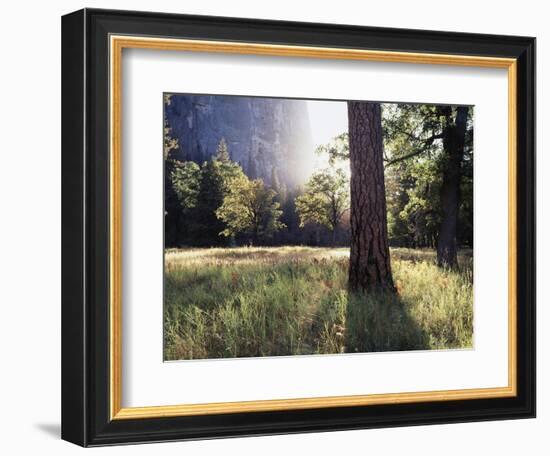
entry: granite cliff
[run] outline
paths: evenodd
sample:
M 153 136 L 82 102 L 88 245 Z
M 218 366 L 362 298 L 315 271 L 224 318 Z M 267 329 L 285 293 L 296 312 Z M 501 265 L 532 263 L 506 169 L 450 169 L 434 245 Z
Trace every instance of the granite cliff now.
M 247 175 L 251 178 L 261 177 L 270 185 L 274 175 L 289 188 L 304 182 L 310 174 L 314 150 L 306 102 L 301 100 L 236 96 L 184 95 L 171 95 L 169 102 L 165 104 L 165 116 L 173 138 L 177 138 L 180 146 L 173 156 L 181 160 L 190 160 L 200 163 L 214 155 L 221 139 L 225 138 L 232 159 L 240 164 Z

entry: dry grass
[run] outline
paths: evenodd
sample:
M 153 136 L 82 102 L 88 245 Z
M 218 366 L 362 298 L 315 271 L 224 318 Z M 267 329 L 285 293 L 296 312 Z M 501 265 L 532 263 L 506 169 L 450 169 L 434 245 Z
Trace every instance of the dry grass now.
M 326 248 L 285 246 L 283 247 L 249 247 L 227 248 L 212 248 L 168 249 L 165 253 L 165 266 L 168 270 L 182 267 L 203 266 L 229 266 L 250 264 L 254 265 L 269 264 L 273 265 L 285 262 L 318 261 L 339 258 L 349 258 L 349 248 Z
M 441 270 L 435 264 L 435 252 L 428 250 L 392 249 L 392 263 L 394 279 L 399 292 L 395 295 L 350 295 L 347 290 L 348 248 L 287 247 L 229 248 L 167 250 L 165 258 L 166 273 L 165 286 L 165 360 L 232 357 L 289 355 L 401 350 L 459 348 L 471 347 L 473 333 L 472 252 L 463 252 L 460 256 L 460 271 Z

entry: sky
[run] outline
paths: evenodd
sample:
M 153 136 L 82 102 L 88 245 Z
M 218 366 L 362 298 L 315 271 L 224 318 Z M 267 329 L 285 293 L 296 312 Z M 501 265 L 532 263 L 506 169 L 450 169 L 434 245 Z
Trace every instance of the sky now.
M 348 130 L 347 107 L 347 102 L 329 101 L 313 101 L 307 100 L 307 105 L 314 145 L 316 146 L 330 142 L 336 136 Z
M 335 137 L 343 133 L 348 131 L 347 102 L 329 101 L 306 101 L 309 115 L 312 137 L 315 148 L 320 145 L 327 144 Z M 314 169 L 320 169 L 328 167 L 328 157 L 315 154 L 313 158 L 314 162 L 312 165 Z

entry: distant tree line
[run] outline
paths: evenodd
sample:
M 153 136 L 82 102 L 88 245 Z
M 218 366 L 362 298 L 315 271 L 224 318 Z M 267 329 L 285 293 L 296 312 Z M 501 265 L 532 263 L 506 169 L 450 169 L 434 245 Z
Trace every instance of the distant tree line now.
M 351 129 L 337 137 L 330 143 L 318 148 L 317 153 L 327 155 L 329 164 L 326 169 L 316 171 L 302 187 L 289 189 L 279 184 L 277 170 L 273 168 L 270 186 L 260 177 L 246 175 L 239 164 L 231 160 L 226 142 L 222 139 L 214 156 L 201 163 L 177 160 L 171 157 L 179 145 L 166 124 L 164 135 L 165 177 L 165 242 L 167 247 L 185 246 L 274 245 L 294 244 L 317 245 L 349 245 L 352 241 L 353 196 L 362 195 L 354 203 L 370 210 L 379 203 L 367 201 L 377 196 L 364 194 L 381 171 L 385 197 L 383 218 L 386 224 L 388 244 L 395 246 L 436 248 L 441 265 L 453 266 L 456 262 L 456 251 L 459 246 L 473 247 L 473 132 L 472 109 L 467 107 L 397 104 L 358 103 L 356 107 L 351 101 L 347 106 Z M 350 167 L 354 177 L 354 160 L 353 150 L 363 151 L 354 159 L 362 161 L 364 180 L 359 182 L 355 173 L 356 192 L 352 192 L 354 180 L 343 170 Z M 381 151 L 380 170 L 374 170 L 375 158 L 362 153 L 374 147 Z M 366 137 L 368 122 L 379 122 L 378 136 Z

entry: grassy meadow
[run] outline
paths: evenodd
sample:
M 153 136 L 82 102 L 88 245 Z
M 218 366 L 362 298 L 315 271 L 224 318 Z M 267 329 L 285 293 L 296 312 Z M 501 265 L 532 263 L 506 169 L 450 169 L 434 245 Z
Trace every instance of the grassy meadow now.
M 349 249 L 345 248 L 265 247 L 167 249 L 165 255 L 164 360 L 221 358 L 435 349 L 471 348 L 473 336 L 473 294 L 472 251 L 460 252 L 458 270 L 444 270 L 436 266 L 434 250 L 391 249 L 393 277 L 397 290 L 397 294 L 353 295 L 347 291 Z

